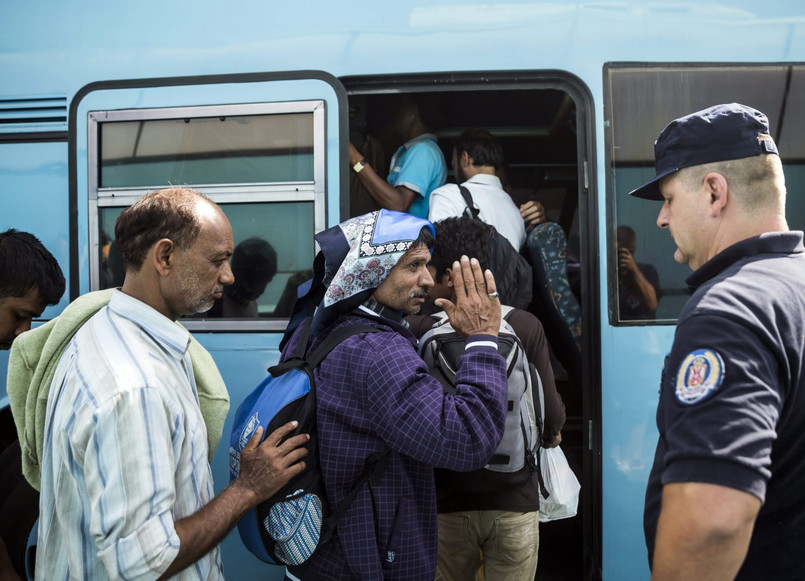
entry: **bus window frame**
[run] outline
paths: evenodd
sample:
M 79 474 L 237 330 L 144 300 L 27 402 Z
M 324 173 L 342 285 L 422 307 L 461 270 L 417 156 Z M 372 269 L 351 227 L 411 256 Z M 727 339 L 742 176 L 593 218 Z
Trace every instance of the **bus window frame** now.
M 769 100 L 777 99 L 776 107 L 767 107 L 764 112 L 769 116 L 773 136 L 780 145 L 779 126 L 774 122 L 784 114 L 786 107 L 792 110 L 795 96 L 803 94 L 795 89 L 792 94 L 791 71 L 803 72 L 803 62 L 663 62 L 620 61 L 603 63 L 604 151 L 606 172 L 605 195 L 603 201 L 606 213 L 606 254 L 607 258 L 605 274 L 609 325 L 616 327 L 659 326 L 675 326 L 679 315 L 644 320 L 620 318 L 618 298 L 617 255 L 616 229 L 619 224 L 619 203 L 625 193 L 617 191 L 616 169 L 623 167 L 622 162 L 616 163 L 615 146 L 615 135 L 617 128 L 615 94 L 617 88 L 614 79 L 618 72 L 653 75 L 656 83 L 656 76 L 664 72 L 672 77 L 682 72 L 701 73 L 709 71 L 726 74 L 733 79 L 736 85 L 744 84 L 750 88 L 730 94 L 731 101 L 753 103 L 758 95 L 772 94 Z M 771 92 L 760 83 L 748 83 L 739 76 L 742 71 L 777 75 L 782 94 Z M 640 147 L 648 155 L 630 167 L 643 167 L 653 176 L 654 168 L 653 142 L 663 127 L 658 127 L 655 134 L 650 135 Z M 669 122 L 676 117 L 721 102 L 728 102 L 725 97 L 698 104 L 671 114 L 664 121 Z M 675 93 L 689 101 L 702 100 L 702 94 L 690 91 L 688 86 L 680 84 Z M 796 155 L 783 149 L 781 156 L 785 167 L 791 158 L 798 159 Z M 683 290 L 684 281 L 679 281 L 679 285 L 671 290 L 678 291 Z M 660 210 L 659 202 L 656 202 L 656 213 Z M 674 109 L 673 103 L 664 107 Z M 713 87 L 719 87 L 718 83 L 713 82 Z M 667 261 L 674 261 L 669 255 Z
M 312 202 L 314 229 L 318 233 L 326 228 L 326 104 L 323 99 L 237 104 L 215 104 L 198 106 L 108 110 L 93 110 L 88 112 L 87 131 L 88 186 L 90 251 L 89 258 L 91 290 L 99 290 L 101 269 L 99 247 L 100 210 L 104 208 L 126 208 L 145 194 L 171 185 L 160 184 L 144 187 L 99 187 L 100 163 L 99 127 L 102 123 L 197 118 L 211 118 L 250 115 L 309 114 L 313 115 L 313 181 L 266 182 L 243 184 L 199 184 L 191 187 L 216 203 L 224 205 L 242 203 Z M 199 319 L 183 318 L 181 323 L 191 331 L 206 332 L 281 331 L 287 327 L 288 318 Z

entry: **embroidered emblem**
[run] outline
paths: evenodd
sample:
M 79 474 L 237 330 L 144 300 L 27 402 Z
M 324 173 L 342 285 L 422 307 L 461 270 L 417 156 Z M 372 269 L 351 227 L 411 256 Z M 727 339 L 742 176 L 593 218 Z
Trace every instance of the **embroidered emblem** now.
M 245 447 L 248 442 L 251 438 L 255 431 L 260 425 L 260 421 L 256 412 L 248 421 L 245 426 L 240 435 L 239 440 L 239 444 L 241 449 Z
M 721 385 L 725 371 L 723 361 L 718 353 L 709 349 L 698 349 L 688 354 L 682 362 L 677 373 L 675 395 L 682 404 L 694 404 L 706 398 Z
M 249 420 L 239 436 L 239 441 L 240 449 L 244 448 L 260 423 L 257 412 Z M 229 453 L 230 457 L 230 470 L 235 476 L 239 476 L 240 466 L 240 453 L 234 447 L 230 447 Z

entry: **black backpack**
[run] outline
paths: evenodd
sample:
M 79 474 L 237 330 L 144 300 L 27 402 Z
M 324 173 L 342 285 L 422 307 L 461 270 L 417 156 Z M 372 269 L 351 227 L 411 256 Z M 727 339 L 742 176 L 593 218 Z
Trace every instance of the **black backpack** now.
M 264 425 L 263 438 L 292 419 L 300 423 L 288 437 L 301 433 L 310 434 L 305 470 L 291 480 L 273 496 L 247 513 L 238 525 L 241 540 L 251 552 L 265 562 L 283 565 L 298 565 L 306 561 L 319 545 L 327 541 L 363 485 L 371 478 L 374 483 L 380 480 L 388 457 L 388 452 L 367 467 L 348 495 L 330 512 L 326 501 L 318 455 L 316 415 L 316 395 L 313 371 L 335 347 L 349 337 L 357 334 L 379 332 L 377 328 L 366 325 L 351 325 L 335 329 L 313 350 L 309 352 L 311 319 L 306 319 L 300 326 L 297 348 L 293 356 L 268 370 L 269 374 L 240 405 L 235 415 L 230 441 L 230 480 L 236 480 L 240 470 L 240 454 L 258 426 Z
M 513 312 L 511 307 L 504 306 L 498 338 L 498 351 L 506 359 L 509 392 L 505 431 L 502 441 L 485 467 L 479 470 L 462 473 L 445 470 L 436 470 L 437 486 L 446 490 L 467 493 L 487 493 L 520 488 L 527 484 L 537 470 L 544 425 L 544 393 L 541 380 L 534 365 L 527 360 L 522 344 L 507 321 Z M 464 353 L 465 341 L 451 326 L 446 314 L 442 312 L 432 316 L 439 321 L 420 338 L 419 354 L 428 366 L 430 374 L 439 379 L 446 393 L 456 393 L 455 378 L 458 357 Z
M 487 266 L 495 276 L 496 286 L 500 296 L 501 304 L 509 305 L 518 309 L 527 309 L 532 301 L 533 287 L 533 276 L 530 264 L 526 258 L 520 254 L 504 236 L 495 230 L 496 235 L 494 247 L 489 249 Z M 468 216 L 479 221 L 479 211 L 474 205 L 472 195 L 465 186 L 459 184 L 459 190 L 467 205 L 465 212 Z

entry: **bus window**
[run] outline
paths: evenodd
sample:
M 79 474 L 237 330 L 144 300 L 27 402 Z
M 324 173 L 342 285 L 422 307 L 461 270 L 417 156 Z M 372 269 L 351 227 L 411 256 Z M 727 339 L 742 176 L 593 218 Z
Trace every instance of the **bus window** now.
M 124 271 L 114 239 L 114 224 L 120 212 L 146 192 L 174 185 L 187 185 L 206 195 L 220 206 L 232 224 L 235 248 L 231 263 L 236 283 L 224 288 L 224 296 L 207 312 L 185 319 L 192 329 L 252 328 L 273 328 L 289 317 L 295 301 L 297 286 L 311 276 L 309 271 L 315 252 L 313 236 L 323 225 L 323 124 L 316 112 L 322 108 L 320 101 L 175 109 L 91 112 L 89 157 L 97 166 L 91 173 L 90 196 L 98 250 L 91 270 L 93 288 L 108 288 L 122 285 Z
M 685 280 L 691 272 L 689 267 L 674 262 L 673 254 L 676 247 L 668 232 L 657 227 L 656 218 L 661 205 L 644 200 L 630 198 L 627 193 L 655 176 L 653 143 L 664 127 L 674 119 L 719 103 L 739 102 L 753 107 L 767 114 L 784 165 L 788 191 L 798 191 L 805 178 L 805 145 L 799 141 L 797 128 L 802 126 L 805 102 L 805 67 L 784 65 L 641 65 L 630 64 L 607 64 L 605 71 L 607 105 L 605 122 L 610 182 L 607 189 L 610 214 L 608 238 L 609 272 L 609 311 L 612 324 L 673 324 L 689 295 Z M 790 229 L 802 229 L 805 225 L 805 204 L 800 196 L 788 196 L 786 209 Z M 656 290 L 656 302 L 652 303 L 638 289 L 627 268 L 633 262 L 644 280 L 649 281 Z
M 100 154 L 99 188 L 149 187 L 178 182 L 186 185 L 259 183 L 313 181 L 313 119 L 311 114 L 284 114 L 280 115 L 245 115 L 196 118 L 139 120 L 102 123 L 99 128 Z

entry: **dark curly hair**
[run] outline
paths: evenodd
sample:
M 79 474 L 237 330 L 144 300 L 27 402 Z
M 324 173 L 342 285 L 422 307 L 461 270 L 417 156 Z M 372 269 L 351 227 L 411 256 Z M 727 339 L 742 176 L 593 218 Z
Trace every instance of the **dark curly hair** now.
M 34 288 L 38 289 L 40 297 L 49 305 L 57 304 L 65 290 L 65 279 L 56 259 L 33 234 L 12 229 L 0 233 L 0 301 L 10 297 L 23 297 Z
M 487 268 L 488 260 L 488 250 L 495 242 L 496 232 L 493 227 L 482 222 L 463 215 L 459 217 L 453 217 L 438 221 L 434 223 L 436 235 L 430 263 L 436 270 L 436 283 L 441 282 L 446 268 L 450 268 L 463 255 L 477 258 L 483 269 Z

